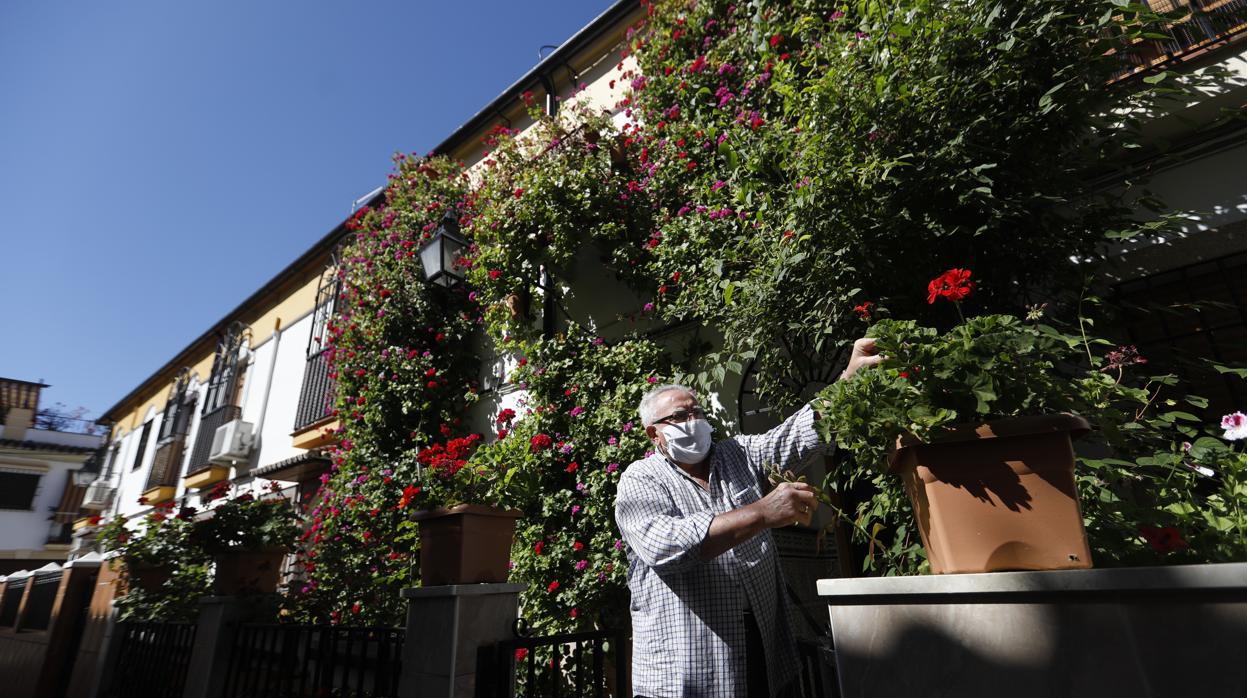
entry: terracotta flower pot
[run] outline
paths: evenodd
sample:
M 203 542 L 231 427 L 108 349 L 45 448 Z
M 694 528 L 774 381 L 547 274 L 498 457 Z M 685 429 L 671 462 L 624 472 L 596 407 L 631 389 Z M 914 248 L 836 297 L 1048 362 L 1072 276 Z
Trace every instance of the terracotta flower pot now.
M 932 443 L 921 443 L 913 439 L 899 439 L 889 469 L 901 476 L 912 503 L 933 574 L 1024 570 L 1091 568 L 1090 552 L 1073 477 L 1074 454 L 1071 441 L 1091 429 L 1085 419 L 1068 414 L 1008 419 L 956 428 Z
M 125 569 L 126 579 L 135 587 L 150 592 L 158 590 L 172 577 L 173 569 L 166 565 L 131 564 L 127 563 Z
M 279 548 L 270 548 L 258 550 L 239 550 L 215 554 L 214 592 L 219 595 L 230 596 L 251 593 L 272 593 L 276 591 L 280 580 L 282 562 L 286 554 L 286 550 Z
M 523 512 L 479 505 L 463 504 L 452 507 L 418 512 L 412 518 L 420 524 L 420 565 L 422 586 L 483 583 L 501 583 L 507 580 L 509 559 L 517 521 Z

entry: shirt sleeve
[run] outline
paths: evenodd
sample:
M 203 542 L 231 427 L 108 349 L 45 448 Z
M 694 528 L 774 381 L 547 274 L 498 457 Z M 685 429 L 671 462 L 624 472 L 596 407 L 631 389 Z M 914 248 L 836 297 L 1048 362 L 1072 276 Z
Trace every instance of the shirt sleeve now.
M 777 466 L 782 470 L 796 468 L 815 453 L 823 449 L 823 444 L 814 427 L 814 409 L 807 404 L 779 425 L 771 430 L 759 435 L 744 435 L 733 438 L 743 447 L 749 466 L 760 473 L 764 465 L 772 464 Z
M 680 570 L 698 562 L 702 543 L 708 534 L 715 513 L 708 510 L 683 515 L 676 507 L 670 495 L 662 485 L 644 474 L 632 474 L 634 468 L 628 468 L 621 479 L 616 496 L 615 517 L 624 541 L 645 564 L 660 573 Z

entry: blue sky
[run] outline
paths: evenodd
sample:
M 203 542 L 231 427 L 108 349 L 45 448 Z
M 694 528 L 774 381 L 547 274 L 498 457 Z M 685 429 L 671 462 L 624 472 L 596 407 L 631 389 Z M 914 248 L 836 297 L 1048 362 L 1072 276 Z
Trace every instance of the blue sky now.
M 385 181 L 394 151 L 426 153 L 537 62 L 538 46 L 563 42 L 613 3 L 609 0 L 544 0 L 540 3 L 371 0 L 331 1 L 8 0 L 0 3 L 0 212 L 0 376 L 51 383 L 42 404 L 60 402 L 98 416 L 350 214 L 351 202 Z

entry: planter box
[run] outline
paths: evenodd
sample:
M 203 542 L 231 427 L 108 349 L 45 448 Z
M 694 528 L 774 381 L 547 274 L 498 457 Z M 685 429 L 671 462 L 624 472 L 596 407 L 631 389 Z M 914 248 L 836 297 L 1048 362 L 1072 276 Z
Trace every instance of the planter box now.
M 517 510 L 506 510 L 485 506 L 464 504 L 449 508 L 440 508 L 416 513 L 412 518 L 420 524 L 420 557 L 421 585 L 426 586 L 506 582 L 508 574 L 507 565 L 514 536 L 516 522 L 523 514 Z
M 244 550 L 219 553 L 214 556 L 215 564 L 215 571 L 213 583 L 215 593 L 222 596 L 233 596 L 251 593 L 272 593 L 276 591 L 280 580 L 281 566 L 287 551 L 279 548 L 260 550 Z
M 925 696 L 1048 698 L 1052 696 L 1094 696 L 1098 698 L 1137 698 L 1141 696 L 1239 696 L 1247 685 L 1247 665 L 1241 656 L 1247 633 L 1247 563 L 1163 567 L 819 580 L 817 589 L 829 607 L 842 698 Z
M 1074 458 L 1071 439 L 1089 430 L 1087 421 L 1067 414 L 1010 419 L 953 429 L 933 443 L 901 440 L 890 462 L 891 470 L 900 475 L 910 498 L 933 574 L 1016 570 L 1080 569 L 1092 566 L 1073 476 Z

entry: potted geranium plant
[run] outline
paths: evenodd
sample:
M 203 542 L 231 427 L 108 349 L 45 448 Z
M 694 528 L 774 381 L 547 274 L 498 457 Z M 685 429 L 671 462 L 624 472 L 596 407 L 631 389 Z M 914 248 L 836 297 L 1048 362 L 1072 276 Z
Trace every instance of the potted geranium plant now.
M 517 521 L 523 513 L 505 506 L 505 486 L 509 476 L 499 464 L 471 460 L 482 436 L 473 434 L 433 445 L 420 451 L 417 457 L 420 467 L 420 483 L 407 488 L 399 505 L 405 507 L 415 498 L 417 509 L 411 520 L 419 524 L 421 581 L 424 586 L 438 585 L 506 582 L 508 563 Z
M 860 468 L 883 468 L 903 479 L 932 573 L 1084 568 L 1092 564 L 1074 479 L 1072 440 L 1091 429 L 1079 414 L 1080 400 L 1108 379 L 1099 373 L 1075 367 L 1079 340 L 1038 322 L 1037 314 L 1028 321 L 1005 315 L 971 316 L 944 333 L 911 321 L 883 319 L 868 329 L 883 359 L 877 370 L 863 371 L 824 390 L 815 401 L 823 437 L 850 451 Z M 950 270 L 930 284 L 928 302 L 953 301 L 961 318 L 960 302 L 975 289 L 968 270 Z
M 207 501 L 225 500 L 209 509 L 210 515 L 195 522 L 192 538 L 215 559 L 214 588 L 217 594 L 228 595 L 251 592 L 267 593 L 276 591 L 280 578 L 282 560 L 293 546 L 300 532 L 301 519 L 290 501 L 278 495 L 276 482 L 270 485 L 270 497 L 257 497 L 248 492 L 227 498 L 231 485 L 223 481 L 208 494 Z
M 172 515 L 174 503 L 170 501 L 158 505 L 144 517 L 142 527 L 135 529 L 128 527 L 126 518 L 119 515 L 100 528 L 97 539 L 103 551 L 117 553 L 117 558 L 123 567 L 122 574 L 130 586 L 152 593 L 162 587 L 174 574 L 194 546 L 189 539 L 190 528 L 189 515 Z

